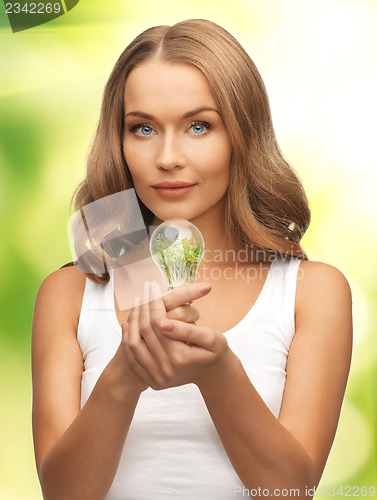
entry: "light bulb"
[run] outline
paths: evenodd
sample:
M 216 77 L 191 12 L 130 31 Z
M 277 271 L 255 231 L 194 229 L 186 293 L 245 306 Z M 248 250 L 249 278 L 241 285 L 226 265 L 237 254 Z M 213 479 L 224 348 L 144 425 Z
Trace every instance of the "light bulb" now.
M 191 284 L 195 282 L 196 272 L 204 253 L 204 240 L 202 235 L 198 228 L 193 224 L 185 219 L 175 218 L 166 221 L 159 225 L 153 232 L 150 241 L 150 250 L 152 258 L 161 272 L 170 290 L 187 284 Z

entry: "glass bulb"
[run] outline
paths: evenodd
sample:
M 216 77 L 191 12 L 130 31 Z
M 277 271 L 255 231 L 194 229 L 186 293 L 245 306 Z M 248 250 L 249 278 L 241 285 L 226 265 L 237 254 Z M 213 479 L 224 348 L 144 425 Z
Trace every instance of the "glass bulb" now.
M 159 225 L 153 232 L 150 241 L 150 250 L 152 258 L 161 272 L 167 284 L 170 289 L 194 283 L 196 278 L 196 272 L 204 253 L 204 240 L 202 234 L 196 226 L 187 220 L 178 218 L 174 218 L 166 221 Z

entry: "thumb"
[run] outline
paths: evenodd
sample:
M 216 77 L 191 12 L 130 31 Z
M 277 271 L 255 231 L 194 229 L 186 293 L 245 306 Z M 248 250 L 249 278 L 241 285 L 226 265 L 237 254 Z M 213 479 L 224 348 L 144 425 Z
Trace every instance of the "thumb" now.
M 123 343 L 126 343 L 128 340 L 128 328 L 129 326 L 127 322 L 125 322 L 121 324 L 122 335 L 122 339 Z
M 214 330 L 207 328 L 176 320 L 164 319 L 160 321 L 159 325 L 161 333 L 170 338 L 176 340 L 201 347 L 207 350 L 213 350 L 217 337 L 223 334 L 217 334 Z

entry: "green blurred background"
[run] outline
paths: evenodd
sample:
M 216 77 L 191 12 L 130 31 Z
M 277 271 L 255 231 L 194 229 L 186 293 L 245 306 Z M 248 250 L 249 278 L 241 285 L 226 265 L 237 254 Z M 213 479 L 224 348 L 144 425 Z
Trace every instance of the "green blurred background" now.
M 375 145 L 377 106 L 377 2 L 369 0 L 246 0 L 116 1 L 81 0 L 75 8 L 60 18 L 32 29 L 13 34 L 1 3 L 0 24 L 0 261 L 1 265 L 0 308 L 1 327 L 0 334 L 0 500 L 35 500 L 42 499 L 34 467 L 30 419 L 31 413 L 30 336 L 34 300 L 39 285 L 46 275 L 71 259 L 66 228 L 71 194 L 84 173 L 86 152 L 96 125 L 104 84 L 115 61 L 127 43 L 145 28 L 159 24 L 172 24 L 185 18 L 208 18 L 222 25 L 240 40 L 259 67 L 269 92 L 277 136 L 284 153 L 303 179 L 312 206 L 313 222 L 303 242 L 311 258 L 331 263 L 342 270 L 351 283 L 354 297 L 355 342 L 351 373 L 337 436 L 316 498 L 339 498 L 346 496 L 375 498 L 357 487 L 377 485 L 376 406 L 377 378 L 376 322 L 377 318 L 377 214 Z M 331 486 L 344 488 L 334 495 Z

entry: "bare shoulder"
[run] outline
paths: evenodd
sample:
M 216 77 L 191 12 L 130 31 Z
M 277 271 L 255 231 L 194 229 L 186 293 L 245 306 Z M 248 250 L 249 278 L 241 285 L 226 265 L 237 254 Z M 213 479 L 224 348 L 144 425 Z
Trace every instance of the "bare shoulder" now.
M 85 285 L 86 276 L 82 272 L 77 270 L 75 266 L 71 266 L 58 269 L 47 276 L 42 283 L 40 289 L 42 293 L 46 291 L 50 292 L 56 289 L 57 290 L 61 291 L 66 288 L 73 290 L 78 288 L 82 291 Z
M 351 353 L 352 341 L 352 298 L 350 286 L 343 273 L 333 266 L 319 262 L 305 261 L 301 263 L 297 281 L 297 286 L 295 316 L 296 326 L 295 343 L 311 341 L 322 343 L 322 348 L 326 345 L 328 349 L 336 348 L 340 351 L 343 346 L 343 360 L 348 359 Z
M 340 270 L 333 266 L 322 262 L 312 261 L 302 261 L 300 265 L 301 272 L 299 273 L 299 277 L 303 283 L 309 286 L 312 284 L 317 284 L 322 282 L 325 280 L 327 284 L 332 284 L 345 287 L 349 289 L 348 281 L 344 275 Z
M 318 349 L 322 357 L 324 351 L 331 353 L 332 360 L 344 368 L 344 373 L 348 372 L 352 349 L 352 297 L 349 283 L 343 274 L 336 268 L 330 265 L 319 262 L 305 262 L 301 263 L 297 284 L 295 319 L 296 325 L 296 331 L 291 348 L 292 353 L 301 352 L 300 357 L 305 349 L 309 349 L 310 356 Z
M 342 272 L 333 266 L 321 262 L 307 261 L 303 261 L 300 265 L 297 282 L 296 313 L 302 310 L 317 308 L 317 307 L 334 306 L 350 307 L 352 303 L 351 290 L 348 281 Z
M 36 316 L 42 309 L 44 315 L 50 316 L 50 314 L 58 314 L 62 316 L 64 311 L 64 317 L 76 323 L 78 319 L 81 307 L 82 299 L 85 287 L 86 278 L 85 274 L 72 267 L 61 268 L 47 276 L 42 283 L 40 287 L 37 295 L 35 312 Z

